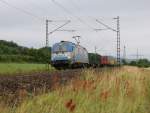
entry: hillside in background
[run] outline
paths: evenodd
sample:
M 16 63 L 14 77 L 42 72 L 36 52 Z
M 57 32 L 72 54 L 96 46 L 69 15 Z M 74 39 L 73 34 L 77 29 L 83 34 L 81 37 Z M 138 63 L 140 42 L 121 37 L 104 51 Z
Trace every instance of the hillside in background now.
M 44 48 L 46 47 L 38 49 L 33 48 L 29 48 L 21 46 L 20 46 L 17 44 L 11 41 L 11 42 L 8 41 L 0 40 L 0 62 L 18 62 L 33 63 L 45 63 L 49 62 L 51 50 L 50 48 Z

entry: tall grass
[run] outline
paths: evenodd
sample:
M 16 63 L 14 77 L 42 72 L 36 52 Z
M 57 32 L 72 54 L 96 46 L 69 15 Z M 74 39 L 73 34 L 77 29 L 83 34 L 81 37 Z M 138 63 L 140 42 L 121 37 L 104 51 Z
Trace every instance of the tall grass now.
M 32 99 L 27 99 L 21 103 L 18 107 L 14 108 L 0 106 L 0 112 L 5 113 L 71 113 L 69 112 L 78 113 L 149 113 L 150 111 L 150 71 L 148 70 L 135 68 L 133 67 L 123 67 L 125 68 L 117 69 L 113 69 L 91 70 L 93 69 L 88 70 L 84 70 L 82 73 L 83 76 L 79 78 L 81 79 L 76 80 L 72 80 L 70 84 L 64 87 L 59 87 L 54 91 L 50 93 L 35 97 Z

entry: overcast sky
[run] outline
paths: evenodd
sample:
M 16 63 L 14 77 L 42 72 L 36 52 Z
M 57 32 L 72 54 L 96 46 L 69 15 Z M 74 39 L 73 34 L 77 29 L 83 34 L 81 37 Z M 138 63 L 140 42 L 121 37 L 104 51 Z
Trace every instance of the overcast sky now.
M 116 33 L 110 30 L 106 31 L 99 31 L 97 32 L 92 29 L 106 29 L 94 20 L 98 19 L 115 29 L 116 27 L 116 20 L 113 20 L 113 17 L 120 16 L 121 32 L 121 49 L 123 52 L 123 46 L 126 45 L 127 57 L 134 58 L 132 55 L 136 55 L 137 49 L 138 47 L 139 53 L 145 57 L 150 58 L 150 1 L 148 0 L 55 0 L 55 3 L 51 0 L 2 0 L 7 2 L 8 5 L 0 0 L 0 39 L 5 40 L 17 42 L 20 45 L 29 47 L 33 47 L 37 48 L 45 46 L 45 22 L 46 18 L 50 20 L 71 20 L 71 23 L 67 25 L 62 29 L 76 30 L 76 32 L 62 32 L 58 31 L 53 33 L 54 34 L 49 35 L 50 46 L 56 42 L 61 40 L 65 40 L 74 41 L 71 36 L 77 35 L 81 35 L 81 45 L 87 48 L 90 52 L 94 51 L 94 46 L 96 46 L 99 53 L 109 55 L 115 55 L 116 45 Z M 49 31 L 50 31 L 65 23 L 61 22 L 54 22 L 49 24 Z M 61 4 L 61 6 L 56 4 L 57 3 Z M 62 5 L 65 9 L 61 8 Z

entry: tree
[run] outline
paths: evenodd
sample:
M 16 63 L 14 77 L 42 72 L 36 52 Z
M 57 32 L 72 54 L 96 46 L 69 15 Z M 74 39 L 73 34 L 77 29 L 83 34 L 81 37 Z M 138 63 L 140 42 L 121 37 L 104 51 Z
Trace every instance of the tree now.
M 129 65 L 133 66 L 137 66 L 137 62 L 135 61 L 131 61 Z
M 146 67 L 146 68 L 150 66 L 150 62 L 146 59 L 140 59 L 140 61 L 139 59 L 137 63 L 138 67 Z
M 126 60 L 124 59 L 123 58 L 122 62 L 125 66 L 126 65 L 128 64 Z
M 30 64 L 30 62 L 34 63 L 32 62 L 37 63 L 46 63 L 50 62 L 51 52 L 51 48 L 39 48 L 41 49 L 29 48 L 20 46 L 13 42 L 3 41 L 5 40 L 0 40 L 0 62 L 29 62 Z
M 144 67 L 145 68 L 150 67 L 150 63 L 148 59 L 140 59 L 137 61 L 131 61 L 130 64 L 132 66 Z

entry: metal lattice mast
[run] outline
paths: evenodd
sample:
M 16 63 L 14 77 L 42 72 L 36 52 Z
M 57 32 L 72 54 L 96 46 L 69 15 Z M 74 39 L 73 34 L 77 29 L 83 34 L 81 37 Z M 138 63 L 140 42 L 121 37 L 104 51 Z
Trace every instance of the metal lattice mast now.
M 117 19 L 117 64 L 120 65 L 121 64 L 120 51 L 120 20 L 119 16 L 116 16 L 118 17 L 113 19 Z
M 126 60 L 126 46 L 124 46 L 123 57 L 124 60 Z
M 139 59 L 139 50 L 137 48 L 137 53 L 136 58 L 138 62 Z
M 46 47 L 50 46 L 49 45 L 48 32 L 48 20 L 46 20 Z
M 118 15 L 117 18 L 113 18 L 117 20 L 117 30 L 107 25 L 99 20 L 96 19 L 97 22 L 102 25 L 108 29 L 117 33 L 117 56 L 116 54 L 117 59 L 117 63 L 120 67 L 121 62 L 120 51 L 120 19 Z M 104 29 L 94 29 L 97 30 L 106 30 Z
M 120 64 L 120 19 L 118 15 L 117 20 L 117 51 L 118 49 L 117 54 L 117 58 L 118 62 L 117 60 L 119 66 Z
M 46 20 L 46 47 L 49 47 L 49 35 L 55 32 L 60 30 L 61 31 L 60 29 L 63 28 L 63 27 L 71 22 L 70 20 L 64 20 L 60 21 L 62 20 L 56 21 L 50 20 Z M 65 23 L 61 25 L 49 32 L 49 22 L 63 22 Z M 76 30 L 61 30 L 64 31 L 74 32 Z

